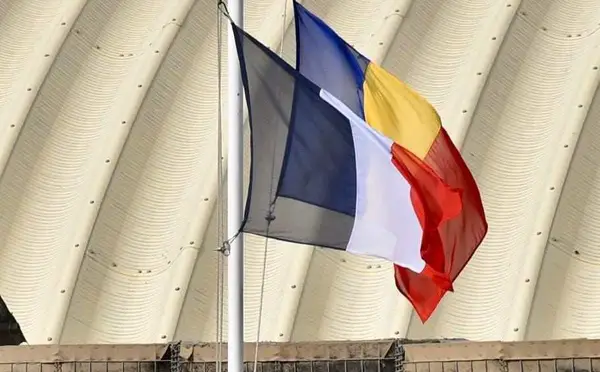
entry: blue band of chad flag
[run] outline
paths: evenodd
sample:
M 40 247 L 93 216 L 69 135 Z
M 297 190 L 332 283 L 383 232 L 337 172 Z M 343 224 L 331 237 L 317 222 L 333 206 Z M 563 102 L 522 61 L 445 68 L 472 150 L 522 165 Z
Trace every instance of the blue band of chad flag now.
M 234 25 L 250 116 L 251 134 L 251 180 L 243 231 L 287 241 L 334 248 L 384 258 L 415 272 L 422 272 L 427 265 L 420 254 L 424 228 L 435 227 L 460 211 L 460 193 L 444 185 L 433 171 L 414 156 L 374 129 L 337 97 L 317 86 L 257 41 Z M 411 184 L 425 194 L 433 196 L 424 198 L 422 208 L 427 222 L 422 226 L 411 200 Z

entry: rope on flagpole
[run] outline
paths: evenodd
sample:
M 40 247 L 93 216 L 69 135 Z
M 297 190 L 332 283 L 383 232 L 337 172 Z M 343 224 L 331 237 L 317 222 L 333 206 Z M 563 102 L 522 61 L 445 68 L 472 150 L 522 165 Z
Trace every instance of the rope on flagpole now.
M 223 199 L 222 184 L 224 175 L 223 168 L 222 129 L 223 125 L 222 114 L 222 51 L 223 44 L 222 37 L 223 30 L 222 23 L 222 18 L 219 11 L 221 6 L 222 1 L 218 1 L 217 4 L 217 85 L 218 92 L 217 103 L 217 202 L 217 241 L 222 243 L 225 239 L 225 232 L 224 211 L 225 207 Z M 215 335 L 217 346 L 215 352 L 216 368 L 216 372 L 222 372 L 222 364 L 223 358 L 222 354 L 223 336 L 224 300 L 224 259 L 221 251 L 217 256 L 216 287 L 216 296 L 217 298 Z
M 225 2 L 221 0 L 219 0 L 217 3 L 218 10 L 220 10 L 223 15 L 231 22 L 233 23 L 233 22 L 230 16 L 229 11 Z M 219 18 L 220 20 L 220 17 Z

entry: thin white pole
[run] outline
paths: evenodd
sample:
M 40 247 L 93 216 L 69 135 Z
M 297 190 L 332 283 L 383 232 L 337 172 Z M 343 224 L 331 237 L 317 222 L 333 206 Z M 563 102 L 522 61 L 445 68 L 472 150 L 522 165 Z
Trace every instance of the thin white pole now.
M 232 28 L 228 27 L 228 180 L 227 225 L 228 237 L 233 237 L 238 231 L 242 223 L 243 215 L 243 108 L 242 84 L 239 63 Z M 229 372 L 243 372 L 244 319 L 243 306 L 243 278 L 244 268 L 243 235 L 239 235 L 231 242 L 228 260 L 228 351 L 227 364 Z M 243 0 L 228 0 L 228 8 L 231 19 L 238 27 L 243 28 Z

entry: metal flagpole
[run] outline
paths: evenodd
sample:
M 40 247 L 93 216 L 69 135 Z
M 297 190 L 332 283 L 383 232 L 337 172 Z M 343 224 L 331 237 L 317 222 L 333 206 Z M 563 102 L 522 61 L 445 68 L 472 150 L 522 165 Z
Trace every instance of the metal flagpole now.
M 230 249 L 228 259 L 228 334 L 227 343 L 228 347 L 227 364 L 229 372 L 243 372 L 244 317 L 243 312 L 243 276 L 244 268 L 243 235 L 234 236 L 238 233 L 243 217 L 243 102 L 241 74 L 232 27 L 228 27 L 228 156 L 227 225 L 228 237 L 235 237 L 230 243 Z M 228 0 L 228 10 L 231 21 L 243 29 L 243 0 Z

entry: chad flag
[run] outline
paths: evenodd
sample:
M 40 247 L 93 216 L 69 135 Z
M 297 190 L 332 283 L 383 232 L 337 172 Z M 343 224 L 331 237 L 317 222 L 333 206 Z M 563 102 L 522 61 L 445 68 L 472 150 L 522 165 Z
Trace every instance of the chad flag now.
M 384 258 L 394 263 L 397 286 L 413 305 L 423 321 L 428 318 L 485 235 L 487 228 L 479 194 L 474 181 L 456 149 L 441 126 L 439 118 L 432 106 L 407 86 L 354 50 L 319 19 L 295 2 L 297 50 L 297 65 L 295 69 L 242 30 L 233 25 L 250 118 L 251 134 L 251 175 L 243 231 L 282 240 L 337 249 Z

